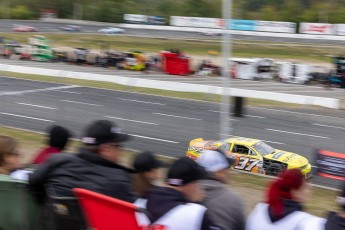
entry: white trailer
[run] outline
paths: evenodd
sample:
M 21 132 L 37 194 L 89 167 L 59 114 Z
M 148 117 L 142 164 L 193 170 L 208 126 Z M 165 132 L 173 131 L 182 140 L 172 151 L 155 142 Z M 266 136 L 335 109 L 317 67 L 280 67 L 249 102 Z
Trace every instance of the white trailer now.
M 308 65 L 303 64 L 299 64 L 288 62 L 276 62 L 277 67 L 278 71 L 278 76 L 281 81 L 286 82 L 300 84 L 305 84 L 311 77 L 312 67 Z
M 242 79 L 255 80 L 260 79 L 258 80 L 265 79 L 273 79 L 274 75 L 273 66 L 273 61 L 272 59 L 264 58 L 231 58 L 230 60 L 229 58 L 231 75 L 234 78 Z

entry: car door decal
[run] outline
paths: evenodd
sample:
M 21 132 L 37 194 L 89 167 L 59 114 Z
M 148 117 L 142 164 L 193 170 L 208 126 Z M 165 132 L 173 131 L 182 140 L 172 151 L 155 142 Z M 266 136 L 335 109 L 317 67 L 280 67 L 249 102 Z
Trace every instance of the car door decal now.
M 261 161 L 257 159 L 253 159 L 245 157 L 240 157 L 237 167 L 236 165 L 235 168 L 236 169 L 248 171 L 250 171 Z

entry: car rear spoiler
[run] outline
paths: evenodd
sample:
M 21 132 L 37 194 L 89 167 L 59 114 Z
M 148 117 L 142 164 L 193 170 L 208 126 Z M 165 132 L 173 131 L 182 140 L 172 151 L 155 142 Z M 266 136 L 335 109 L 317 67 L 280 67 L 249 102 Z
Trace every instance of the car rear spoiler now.
M 203 142 L 204 141 L 203 138 L 198 138 L 191 140 L 189 145 L 192 145 L 198 142 Z

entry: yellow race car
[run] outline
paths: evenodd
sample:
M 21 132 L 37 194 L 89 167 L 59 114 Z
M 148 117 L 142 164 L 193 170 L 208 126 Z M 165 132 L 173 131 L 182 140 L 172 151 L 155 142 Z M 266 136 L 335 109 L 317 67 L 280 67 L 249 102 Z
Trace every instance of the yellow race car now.
M 199 138 L 192 140 L 186 153 L 187 156 L 195 160 L 197 159 L 203 150 L 214 149 L 221 149 L 231 158 L 235 158 L 235 163 L 234 168 L 240 170 L 268 175 L 277 176 L 281 170 L 286 169 L 299 168 L 305 176 L 307 178 L 311 177 L 311 165 L 306 158 L 297 154 L 281 150 L 275 149 L 260 140 L 240 137 L 232 137 L 227 139 L 218 141 L 206 140 Z

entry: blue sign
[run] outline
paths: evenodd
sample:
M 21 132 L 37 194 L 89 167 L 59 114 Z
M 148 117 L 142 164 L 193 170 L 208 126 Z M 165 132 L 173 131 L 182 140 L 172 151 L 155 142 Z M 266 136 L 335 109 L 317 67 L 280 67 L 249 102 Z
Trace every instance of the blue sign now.
M 231 19 L 233 20 L 229 20 L 228 25 L 228 29 L 233 30 L 251 31 L 255 31 L 256 20 L 247 20 Z

